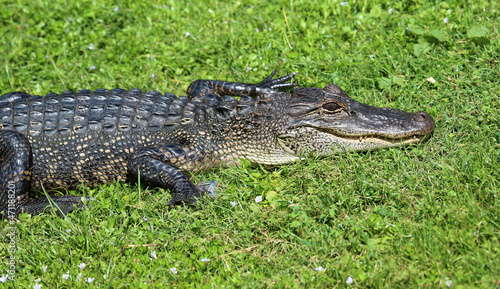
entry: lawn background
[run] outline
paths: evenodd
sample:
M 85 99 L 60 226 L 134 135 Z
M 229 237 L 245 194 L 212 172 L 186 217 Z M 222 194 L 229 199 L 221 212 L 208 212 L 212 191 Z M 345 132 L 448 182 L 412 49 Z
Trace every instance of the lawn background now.
M 429 141 L 416 146 L 306 160 L 277 168 L 243 166 L 194 175 L 194 181 L 217 180 L 218 196 L 197 208 L 168 208 L 168 191 L 118 183 L 72 192 L 97 198 L 92 207 L 63 218 L 48 214 L 36 216 L 22 215 L 16 226 L 16 280 L 0 283 L 0 287 L 33 288 L 37 283 L 44 288 L 126 287 L 141 288 L 187 287 L 298 288 L 354 287 L 437 288 L 500 288 L 499 226 L 500 98 L 499 41 L 500 3 L 496 1 L 336 1 L 165 1 L 0 1 L 0 94 L 17 90 L 33 94 L 114 87 L 166 91 L 182 95 L 191 81 L 203 78 L 257 83 L 276 68 L 281 75 L 299 71 L 296 81 L 302 86 L 319 87 L 336 82 L 354 99 L 372 105 L 427 112 L 436 119 L 436 131 Z M 6 273 L 10 238 L 6 219 L 0 223 L 0 277 Z M 255 203 L 257 196 L 263 196 L 263 202 Z

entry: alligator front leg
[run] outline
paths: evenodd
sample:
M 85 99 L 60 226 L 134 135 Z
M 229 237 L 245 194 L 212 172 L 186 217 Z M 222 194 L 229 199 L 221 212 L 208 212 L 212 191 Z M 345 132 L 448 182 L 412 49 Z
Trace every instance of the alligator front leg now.
M 198 152 L 194 150 L 185 150 L 183 146 L 166 144 L 168 145 L 155 145 L 142 148 L 128 158 L 128 174 L 131 179 L 137 179 L 138 176 L 147 183 L 156 186 L 170 189 L 172 194 L 172 200 L 167 204 L 180 204 L 185 203 L 195 205 L 198 199 L 202 197 L 200 190 L 191 182 L 183 171 L 178 167 L 188 162 L 199 162 L 203 156 Z
M 188 97 L 192 99 L 197 97 L 209 103 L 212 102 L 218 102 L 222 101 L 221 95 L 239 96 L 246 95 L 254 97 L 277 91 L 278 90 L 292 88 L 297 84 L 289 82 L 297 73 L 293 73 L 276 79 L 272 79 L 276 72 L 275 69 L 269 76 L 259 83 L 255 84 L 244 83 L 213 80 L 196 80 L 189 86 L 187 91 Z
M 29 193 L 31 185 L 31 179 L 33 158 L 30 144 L 26 137 L 19 132 L 2 130 L 0 133 L 0 217 L 8 218 L 12 220 L 20 213 L 38 214 L 42 212 L 47 208 L 51 207 L 51 203 L 45 196 L 34 199 L 29 199 Z M 68 195 L 66 196 L 55 196 L 51 197 L 52 201 L 57 205 L 63 214 L 67 213 L 73 210 L 75 206 L 82 207 L 81 197 Z

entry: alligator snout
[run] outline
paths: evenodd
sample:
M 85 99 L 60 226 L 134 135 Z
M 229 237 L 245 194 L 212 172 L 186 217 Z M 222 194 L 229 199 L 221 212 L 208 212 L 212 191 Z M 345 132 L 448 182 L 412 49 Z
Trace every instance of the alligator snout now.
M 435 127 L 435 122 L 433 118 L 427 113 L 423 111 L 419 111 L 414 114 L 412 121 L 413 121 L 420 126 L 422 126 L 426 134 L 432 131 Z
M 413 118 L 414 121 L 419 122 L 423 122 L 427 121 L 432 120 L 432 119 L 429 114 L 423 111 L 418 111 L 420 112 L 416 112 Z

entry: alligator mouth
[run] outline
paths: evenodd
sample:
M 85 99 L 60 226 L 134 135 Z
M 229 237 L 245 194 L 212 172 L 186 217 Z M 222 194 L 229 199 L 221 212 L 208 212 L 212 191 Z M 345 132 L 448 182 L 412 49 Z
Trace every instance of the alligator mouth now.
M 314 128 L 324 134 L 329 136 L 334 146 L 341 151 L 359 151 L 393 147 L 414 144 L 421 142 L 430 137 L 430 134 L 415 134 L 403 137 L 401 136 L 392 136 L 373 134 L 359 136 L 342 134 L 337 131 L 323 128 Z
M 326 156 L 341 153 L 365 151 L 416 144 L 428 138 L 432 134 L 419 131 L 410 132 L 412 135 L 402 136 L 397 133 L 393 136 L 388 133 L 384 134 L 368 133 L 364 135 L 354 135 L 352 134 L 362 133 L 353 131 L 351 135 L 339 131 L 335 129 L 323 128 L 312 126 L 301 126 L 290 130 L 287 134 L 279 135 L 278 142 L 283 149 L 289 154 L 297 157 L 304 153 L 320 156 Z
M 394 135 L 388 135 L 373 133 L 374 134 L 356 135 L 350 135 L 345 133 L 341 133 L 336 130 L 314 127 L 312 128 L 322 132 L 347 139 L 358 140 L 356 141 L 362 142 L 376 139 L 381 141 L 390 142 L 400 142 L 398 141 L 410 142 L 423 140 L 429 136 L 429 134 L 424 134 L 414 133 L 408 136 Z
M 410 137 L 402 138 L 391 138 L 379 136 L 361 136 L 357 137 L 343 136 L 336 134 L 332 134 L 335 136 L 343 139 L 349 142 L 362 144 L 365 143 L 374 143 L 392 145 L 392 144 L 396 145 L 400 145 L 417 143 L 421 141 L 428 136 L 415 135 Z

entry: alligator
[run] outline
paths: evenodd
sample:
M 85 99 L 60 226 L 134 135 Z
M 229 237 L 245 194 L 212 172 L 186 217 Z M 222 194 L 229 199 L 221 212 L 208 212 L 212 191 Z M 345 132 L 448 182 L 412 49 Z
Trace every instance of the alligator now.
M 325 156 L 344 152 L 369 150 L 417 143 L 427 138 L 435 127 L 434 118 L 422 111 L 410 113 L 395 109 L 374 107 L 353 100 L 338 85 L 330 84 L 323 88 L 294 88 L 297 84 L 290 82 L 296 73 L 274 79 L 275 71 L 260 83 L 254 84 L 213 80 L 197 80 L 190 84 L 186 96 L 177 97 L 173 94 L 130 89 L 64 91 L 60 94 L 49 93 L 45 97 L 18 92 L 7 93 L 0 97 L 0 214 L 11 219 L 21 213 L 38 214 L 55 205 L 63 214 L 83 205 L 82 197 L 70 195 L 30 198 L 32 192 L 62 188 L 74 188 L 81 184 L 88 186 L 116 181 L 141 181 L 153 186 L 169 189 L 172 195 L 171 204 L 194 204 L 205 194 L 189 180 L 187 172 L 196 172 L 216 167 L 238 165 L 243 158 L 262 165 L 280 165 L 298 160 L 305 155 Z

